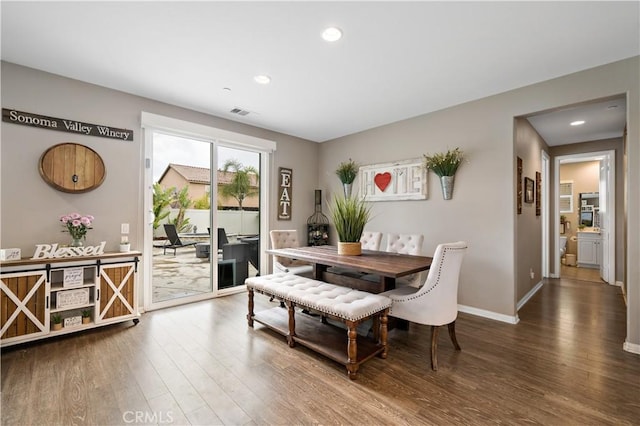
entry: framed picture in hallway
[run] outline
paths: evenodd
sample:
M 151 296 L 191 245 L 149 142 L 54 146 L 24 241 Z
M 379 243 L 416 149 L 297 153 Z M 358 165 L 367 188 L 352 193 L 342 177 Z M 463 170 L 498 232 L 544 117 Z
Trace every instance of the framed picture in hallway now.
M 527 203 L 532 203 L 534 202 L 534 198 L 535 190 L 534 182 L 531 178 L 525 177 L 524 180 L 525 184 L 524 193 L 524 201 Z
M 540 216 L 541 214 L 541 173 L 536 171 L 535 176 L 535 202 L 536 216 Z

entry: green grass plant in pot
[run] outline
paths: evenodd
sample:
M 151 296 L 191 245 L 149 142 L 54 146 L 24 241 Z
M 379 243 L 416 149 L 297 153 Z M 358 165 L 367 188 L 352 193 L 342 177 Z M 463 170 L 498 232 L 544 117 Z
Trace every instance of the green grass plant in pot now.
M 440 177 L 441 185 L 444 199 L 449 200 L 452 198 L 455 174 L 463 160 L 465 154 L 458 147 L 445 153 L 437 153 L 433 155 L 424 155 L 424 165 L 427 169 L 432 171 Z
M 338 254 L 349 255 L 359 255 L 362 253 L 360 239 L 365 226 L 368 222 L 370 218 L 370 207 L 365 203 L 364 199 L 356 197 L 344 197 L 334 196 L 333 204 L 330 208 L 331 216 L 339 238 L 338 249 Z
M 336 174 L 339 178 L 343 185 L 344 193 L 347 198 L 351 197 L 352 187 L 353 182 L 358 174 L 359 169 L 359 165 L 351 159 L 348 161 L 340 163 L 336 170 Z

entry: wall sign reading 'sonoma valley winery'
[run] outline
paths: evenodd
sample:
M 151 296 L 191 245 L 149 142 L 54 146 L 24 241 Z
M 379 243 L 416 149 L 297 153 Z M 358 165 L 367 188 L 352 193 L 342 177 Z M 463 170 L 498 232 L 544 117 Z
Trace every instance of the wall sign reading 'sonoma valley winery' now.
M 133 130 L 116 128 L 108 126 L 86 123 L 73 120 L 57 118 L 39 115 L 10 109 L 2 108 L 2 115 L 3 121 L 27 126 L 87 135 L 129 141 L 133 141 Z

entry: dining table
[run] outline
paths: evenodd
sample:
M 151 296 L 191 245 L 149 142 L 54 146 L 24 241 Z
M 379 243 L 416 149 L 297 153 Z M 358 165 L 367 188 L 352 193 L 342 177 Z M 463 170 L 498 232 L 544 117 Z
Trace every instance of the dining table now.
M 339 254 L 336 246 L 325 245 L 316 246 L 276 249 L 270 249 L 266 252 L 272 255 L 305 261 L 313 265 L 313 278 L 318 280 L 373 293 L 379 293 L 395 288 L 396 279 L 423 271 L 428 270 L 433 262 L 431 257 L 402 254 L 380 251 L 363 250 L 361 255 L 347 255 Z

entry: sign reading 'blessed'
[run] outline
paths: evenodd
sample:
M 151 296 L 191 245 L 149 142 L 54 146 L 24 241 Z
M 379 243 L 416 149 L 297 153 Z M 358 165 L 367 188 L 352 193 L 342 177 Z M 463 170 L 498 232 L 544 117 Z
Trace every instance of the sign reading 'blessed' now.
M 27 126 L 87 135 L 127 141 L 133 141 L 133 130 L 116 128 L 108 126 L 86 123 L 73 120 L 57 118 L 39 115 L 10 109 L 2 108 L 2 117 L 3 121 Z

